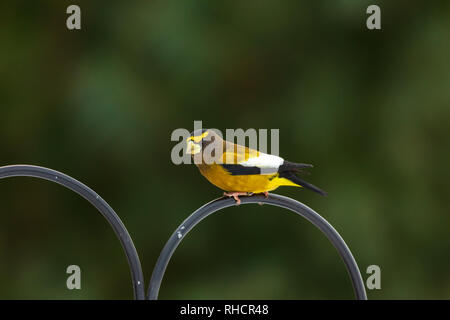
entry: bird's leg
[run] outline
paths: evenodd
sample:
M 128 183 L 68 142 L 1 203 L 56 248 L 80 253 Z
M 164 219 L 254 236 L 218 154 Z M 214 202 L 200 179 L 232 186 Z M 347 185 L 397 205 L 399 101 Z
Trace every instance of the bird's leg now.
M 224 196 L 231 197 L 233 197 L 235 200 L 237 205 L 240 205 L 241 201 L 239 198 L 239 196 L 248 195 L 248 193 L 246 192 L 224 192 Z
M 267 198 L 269 197 L 269 195 L 268 191 L 267 191 L 263 192 L 263 193 L 266 199 Z

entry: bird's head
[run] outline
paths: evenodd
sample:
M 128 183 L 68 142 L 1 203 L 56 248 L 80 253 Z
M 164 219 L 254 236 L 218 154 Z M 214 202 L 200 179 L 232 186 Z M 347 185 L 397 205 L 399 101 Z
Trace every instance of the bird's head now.
M 187 138 L 187 146 L 186 153 L 189 154 L 193 155 L 197 154 L 202 151 L 205 147 L 211 143 L 212 143 L 218 139 L 218 137 L 217 133 L 210 129 L 201 129 L 195 131 L 191 133 L 190 137 Z

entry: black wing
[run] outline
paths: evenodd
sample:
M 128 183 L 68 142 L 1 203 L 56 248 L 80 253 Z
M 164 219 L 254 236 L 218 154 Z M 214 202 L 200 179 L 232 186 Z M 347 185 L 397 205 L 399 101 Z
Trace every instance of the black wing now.
M 253 166 L 252 167 L 240 165 L 238 164 L 221 164 L 222 167 L 232 175 L 257 175 L 261 174 L 261 168 Z

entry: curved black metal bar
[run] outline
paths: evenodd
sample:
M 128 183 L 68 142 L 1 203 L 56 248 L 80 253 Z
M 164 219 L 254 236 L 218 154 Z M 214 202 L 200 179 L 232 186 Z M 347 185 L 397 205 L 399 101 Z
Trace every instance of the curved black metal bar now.
M 326 220 L 313 210 L 305 205 L 293 199 L 279 195 L 274 194 L 270 194 L 268 199 L 261 195 L 255 195 L 248 197 L 241 197 L 242 204 L 255 203 L 264 203 L 288 209 L 295 212 L 308 220 L 323 232 L 335 247 L 344 262 L 351 279 L 356 298 L 360 300 L 366 300 L 367 298 L 363 281 L 357 264 L 352 254 L 344 241 L 338 233 Z M 231 198 L 219 198 L 208 203 L 197 210 L 188 217 L 177 229 L 170 237 L 163 249 L 154 268 L 149 286 L 147 299 L 155 301 L 158 297 L 159 291 L 164 274 L 168 264 L 175 250 L 187 233 L 191 230 L 202 220 L 213 213 L 224 208 L 235 205 L 235 200 Z
M 125 252 L 129 265 L 131 273 L 135 299 L 141 300 L 145 299 L 145 295 L 143 274 L 141 264 L 133 242 L 126 228 L 114 210 L 98 194 L 88 187 L 75 179 L 69 176 L 54 170 L 38 166 L 24 165 L 13 165 L 9 166 L 0 167 L 0 179 L 5 178 L 23 176 L 43 179 L 57 183 L 75 192 L 83 197 L 91 203 L 105 218 L 109 222 L 120 241 Z

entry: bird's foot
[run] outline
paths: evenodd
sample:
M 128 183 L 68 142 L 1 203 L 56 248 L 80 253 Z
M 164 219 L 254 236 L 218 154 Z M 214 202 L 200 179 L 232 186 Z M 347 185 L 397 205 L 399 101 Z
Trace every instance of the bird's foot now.
M 269 198 L 269 194 L 267 191 L 265 192 L 260 193 L 263 194 L 267 200 L 268 196 Z M 258 203 L 261 207 L 264 203 L 262 202 L 258 202 Z
M 241 203 L 241 199 L 240 201 L 239 196 L 246 196 L 250 194 L 246 192 L 223 192 L 224 196 L 231 197 L 233 197 L 235 199 L 236 203 L 236 205 L 240 205 Z

